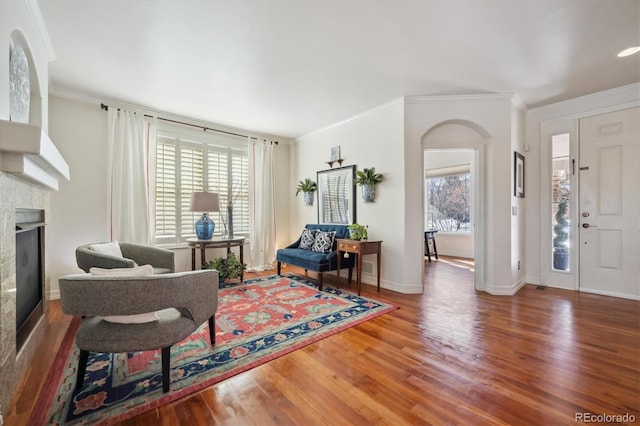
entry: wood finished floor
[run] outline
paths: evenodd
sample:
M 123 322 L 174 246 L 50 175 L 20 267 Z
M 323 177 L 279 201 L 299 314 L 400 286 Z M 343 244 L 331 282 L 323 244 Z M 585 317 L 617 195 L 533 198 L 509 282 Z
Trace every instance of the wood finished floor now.
M 124 425 L 256 425 L 483 424 L 575 424 L 575 413 L 632 415 L 640 423 L 640 302 L 548 288 L 543 291 L 529 284 L 513 297 L 496 296 L 475 292 L 472 285 L 472 264 L 467 260 L 442 257 L 427 264 L 424 295 L 403 295 L 383 290 L 378 294 L 373 286 L 363 286 L 363 295 L 380 298 L 398 304 L 399 309 L 332 336 L 213 386 L 199 393 L 120 423 Z M 47 316 L 51 329 L 5 417 L 5 425 L 25 425 L 36 399 L 70 319 L 61 313 L 59 303 L 53 302 Z M 288 271 L 301 273 L 298 269 L 290 267 Z

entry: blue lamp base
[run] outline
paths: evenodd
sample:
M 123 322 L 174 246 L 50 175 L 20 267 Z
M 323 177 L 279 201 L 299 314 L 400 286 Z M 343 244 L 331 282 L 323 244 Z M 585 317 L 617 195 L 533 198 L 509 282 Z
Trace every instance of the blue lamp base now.
M 215 223 L 208 217 L 207 213 L 203 213 L 201 217 L 195 224 L 195 228 L 196 234 L 198 239 L 203 240 L 207 240 L 212 238 L 214 231 L 215 227 Z

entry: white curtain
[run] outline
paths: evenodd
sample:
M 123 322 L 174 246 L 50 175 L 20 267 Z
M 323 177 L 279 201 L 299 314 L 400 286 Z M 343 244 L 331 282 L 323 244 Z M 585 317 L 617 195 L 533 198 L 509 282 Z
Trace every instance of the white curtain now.
M 108 109 L 108 180 L 109 194 L 108 209 L 111 241 L 123 241 L 144 244 L 151 244 L 151 218 L 150 175 L 153 168 L 150 162 L 155 145 L 156 127 L 155 122 L 139 113 L 112 108 Z
M 248 270 L 260 271 L 273 268 L 276 252 L 276 236 L 275 209 L 274 146 L 271 142 L 263 140 L 253 140 L 249 137 L 249 203 L 250 225 L 250 244 L 248 260 Z

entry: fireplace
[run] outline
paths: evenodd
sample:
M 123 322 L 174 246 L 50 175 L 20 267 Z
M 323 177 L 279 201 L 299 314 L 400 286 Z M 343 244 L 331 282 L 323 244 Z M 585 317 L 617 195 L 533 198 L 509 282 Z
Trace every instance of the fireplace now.
M 44 210 L 16 209 L 16 344 L 17 352 L 21 349 L 27 339 L 44 313 L 44 302 L 43 298 L 44 284 Z

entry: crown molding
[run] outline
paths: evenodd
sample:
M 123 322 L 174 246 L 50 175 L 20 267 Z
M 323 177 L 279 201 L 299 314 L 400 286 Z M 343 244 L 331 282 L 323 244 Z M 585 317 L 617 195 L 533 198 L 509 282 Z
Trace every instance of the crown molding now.
M 333 129 L 340 127 L 347 124 L 351 122 L 362 118 L 373 113 L 399 104 L 404 104 L 404 98 L 398 98 L 391 101 L 385 103 L 376 107 L 369 109 L 350 117 L 346 119 L 312 131 L 304 134 L 293 139 L 302 140 L 316 135 L 327 131 Z

